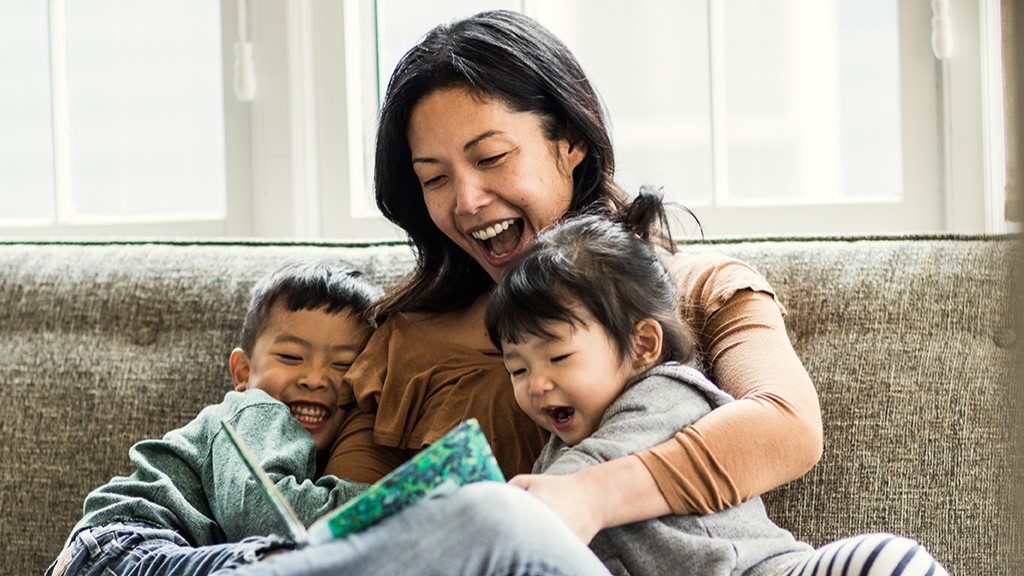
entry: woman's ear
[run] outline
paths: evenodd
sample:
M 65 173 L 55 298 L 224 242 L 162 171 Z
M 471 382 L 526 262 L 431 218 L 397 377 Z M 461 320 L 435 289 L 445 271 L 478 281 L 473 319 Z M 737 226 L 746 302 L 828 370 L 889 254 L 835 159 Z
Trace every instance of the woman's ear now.
M 562 152 L 563 160 L 570 174 L 581 163 L 586 156 L 587 150 L 587 145 L 584 140 L 571 133 L 562 141 L 560 148 Z
M 229 368 L 231 375 L 235 391 L 243 391 L 248 389 L 250 370 L 249 360 L 247 354 L 240 348 L 234 348 L 230 354 L 229 361 Z
M 633 337 L 633 365 L 635 369 L 642 370 L 649 368 L 658 362 L 661 356 L 663 341 L 663 330 L 661 324 L 652 318 L 646 318 L 641 320 L 635 325 Z

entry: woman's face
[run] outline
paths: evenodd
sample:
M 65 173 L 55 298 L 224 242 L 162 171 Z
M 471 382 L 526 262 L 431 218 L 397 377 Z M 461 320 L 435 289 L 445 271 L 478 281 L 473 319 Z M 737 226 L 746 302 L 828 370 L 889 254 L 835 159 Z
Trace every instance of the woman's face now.
M 499 100 L 478 97 L 463 89 L 455 88 L 433 92 L 418 102 L 411 114 L 408 130 L 413 165 L 432 221 L 443 233 L 474 258 L 495 281 L 499 280 L 506 265 L 517 256 L 539 231 L 557 221 L 569 208 L 573 191 L 572 171 L 585 157 L 585 146 L 562 139 L 552 141 L 545 137 L 541 117 L 532 113 L 512 111 Z

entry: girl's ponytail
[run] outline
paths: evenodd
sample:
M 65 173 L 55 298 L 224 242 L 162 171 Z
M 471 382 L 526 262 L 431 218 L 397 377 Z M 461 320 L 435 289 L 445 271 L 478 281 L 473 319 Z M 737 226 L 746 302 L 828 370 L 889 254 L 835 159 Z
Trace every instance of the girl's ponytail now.
M 628 231 L 634 234 L 646 243 L 663 247 L 671 253 L 675 253 L 675 244 L 672 237 L 664 203 L 662 189 L 649 186 L 642 186 L 638 194 L 625 208 L 617 218 L 618 223 Z

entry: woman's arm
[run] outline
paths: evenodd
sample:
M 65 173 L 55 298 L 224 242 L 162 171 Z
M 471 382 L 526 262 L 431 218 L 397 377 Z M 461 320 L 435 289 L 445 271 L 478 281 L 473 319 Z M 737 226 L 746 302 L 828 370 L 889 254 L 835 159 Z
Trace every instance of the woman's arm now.
M 762 276 L 742 262 L 713 254 L 695 256 L 677 254 L 670 264 L 684 307 L 684 316 L 696 333 L 713 381 L 738 400 L 713 411 L 666 442 L 639 455 L 675 513 L 713 513 L 744 501 L 804 475 L 821 457 L 823 439 L 820 408 L 816 391 L 789 340 L 782 318 L 783 311 Z
M 712 332 L 721 336 L 709 350 L 713 380 L 738 400 L 715 410 L 682 431 L 669 441 L 638 455 L 653 475 L 673 511 L 678 514 L 715 512 L 735 505 L 795 479 L 807 472 L 820 458 L 822 450 L 822 424 L 816 391 L 790 344 L 775 302 L 766 293 L 747 290 L 736 293 L 721 311 L 724 321 L 713 317 Z
M 782 311 L 763 278 L 743 263 L 720 256 L 685 257 L 678 254 L 670 266 L 682 294 L 686 319 L 694 329 L 710 369 L 711 379 L 738 400 L 716 409 L 659 446 L 564 477 L 521 476 L 511 482 L 529 490 L 554 508 L 586 543 L 601 529 L 668 514 L 712 513 L 740 503 L 801 476 L 820 459 L 822 448 L 821 416 L 816 391 L 790 343 L 782 319 Z
M 543 475 L 534 474 L 515 476 L 509 483 L 524 489 L 542 500 L 562 518 L 584 543 L 589 543 L 598 532 L 605 528 L 658 517 L 672 512 L 651 473 L 635 455 L 598 464 L 567 476 Z

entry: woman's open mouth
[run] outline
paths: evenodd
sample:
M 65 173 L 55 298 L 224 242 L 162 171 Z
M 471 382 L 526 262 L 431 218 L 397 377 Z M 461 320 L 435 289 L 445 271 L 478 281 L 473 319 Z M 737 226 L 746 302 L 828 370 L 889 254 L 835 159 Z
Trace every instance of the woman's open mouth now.
M 489 260 L 496 262 L 502 261 L 514 253 L 520 244 L 524 228 L 524 221 L 519 218 L 510 218 L 485 228 L 472 232 L 471 236 L 483 245 Z

